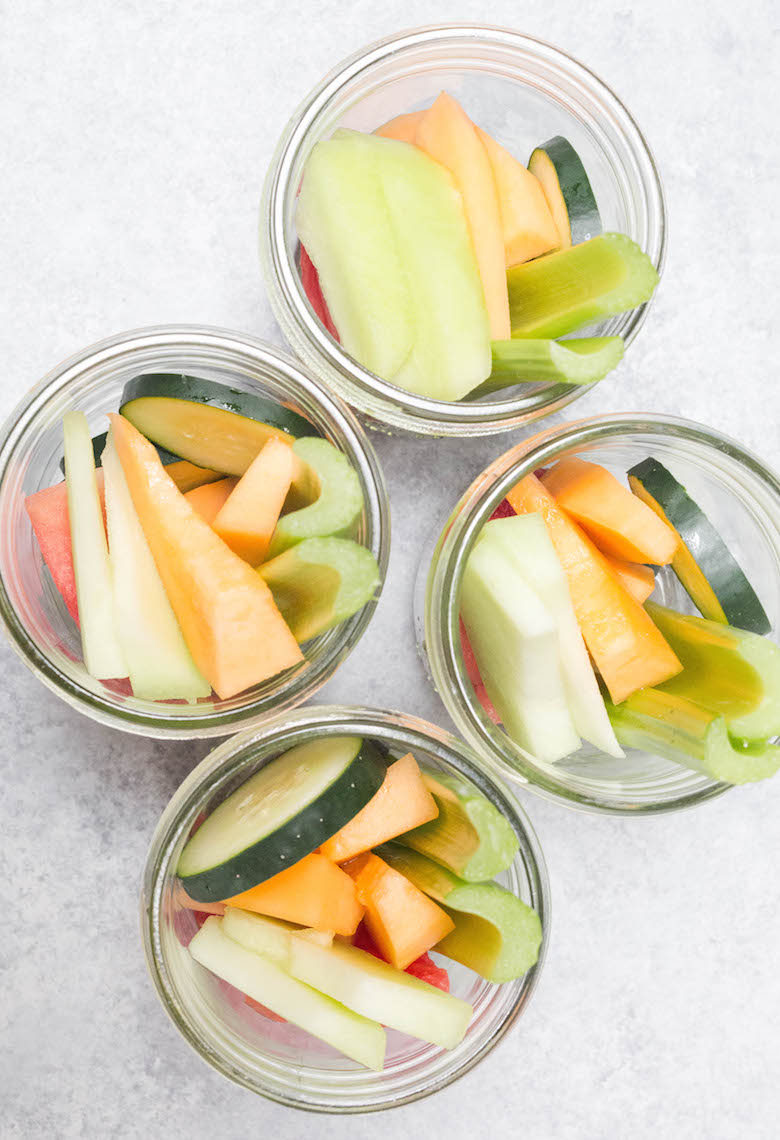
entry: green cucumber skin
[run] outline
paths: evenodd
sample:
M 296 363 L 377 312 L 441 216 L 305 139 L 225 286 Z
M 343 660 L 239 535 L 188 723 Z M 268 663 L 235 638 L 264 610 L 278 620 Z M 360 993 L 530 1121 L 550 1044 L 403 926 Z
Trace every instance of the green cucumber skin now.
M 92 438 L 92 444 L 95 463 L 96 468 L 102 466 L 102 455 L 107 443 L 107 431 Z M 163 448 L 153 444 L 164 467 L 176 463 L 181 462 L 181 457 L 177 456 Z M 64 456 L 60 460 L 59 466 L 62 473 L 65 474 L 65 461 Z
M 729 625 L 758 634 L 767 634 L 771 629 L 771 624 L 753 588 L 739 565 L 714 527 L 685 489 L 658 460 L 649 457 L 630 469 L 628 475 L 638 480 L 659 504 L 691 552 L 702 551 L 704 557 L 711 559 L 711 565 L 704 566 L 697 556 L 696 561 L 724 611 Z
M 214 902 L 226 900 L 255 886 L 304 858 L 358 814 L 379 789 L 386 775 L 386 765 L 379 752 L 370 741 L 364 741 L 354 760 L 331 785 L 292 820 L 223 863 L 204 871 L 188 876 L 180 876 L 180 880 L 189 897 L 200 902 Z
M 573 146 L 563 136 L 555 136 L 534 150 L 545 152 L 555 168 L 561 193 L 568 213 L 572 244 L 577 244 L 602 233 L 603 227 L 594 192 L 582 161 Z M 529 160 L 529 167 L 533 159 L 533 153 Z
M 320 436 L 319 432 L 310 421 L 274 400 L 233 388 L 221 383 L 183 374 L 167 373 L 152 373 L 136 376 L 125 385 L 120 402 L 120 412 L 135 399 L 156 397 L 191 401 L 218 408 L 262 423 L 266 423 L 295 437 L 310 436 Z

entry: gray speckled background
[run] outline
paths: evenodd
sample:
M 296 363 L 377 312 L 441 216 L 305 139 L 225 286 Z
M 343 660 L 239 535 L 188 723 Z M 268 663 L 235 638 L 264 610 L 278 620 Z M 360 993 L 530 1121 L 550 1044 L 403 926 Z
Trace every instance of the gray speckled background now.
M 169 320 L 221 324 L 279 340 L 259 277 L 254 235 L 260 182 L 277 135 L 292 108 L 323 72 L 363 42 L 416 23 L 487 17 L 552 40 L 585 60 L 626 99 L 651 140 L 665 179 L 673 225 L 667 273 L 646 328 L 618 373 L 577 405 L 577 413 L 649 409 L 681 414 L 729 431 L 771 462 L 780 442 L 776 327 L 780 245 L 777 211 L 778 13 L 771 0 L 742 4 L 661 0 L 651 4 L 474 2 L 271 4 L 266 0 L 0 1 L 0 270 L 2 274 L 0 418 L 9 412 L 25 389 L 65 355 L 118 330 Z M 778 1135 L 780 1042 L 780 782 L 735 792 L 696 812 L 641 822 L 581 816 L 525 794 L 546 853 L 553 884 L 554 937 L 539 991 L 513 1037 L 474 1073 L 433 1100 L 370 1119 L 312 1118 L 273 1106 L 229 1085 L 195 1058 L 166 1019 L 147 980 L 138 937 L 136 891 L 148 839 L 167 798 L 208 745 L 147 743 L 92 725 L 42 689 L 3 642 L 0 723 L 3 727 L 2 872 L 0 1131 L 4 1138 L 127 1138 L 361 1137 L 521 1135 L 529 1140 L 767 1139 Z M 322 698 L 401 707 L 445 722 L 414 653 L 409 604 L 421 539 L 475 473 L 512 439 L 433 443 L 378 439 L 392 494 L 394 543 L 390 576 L 373 627 Z

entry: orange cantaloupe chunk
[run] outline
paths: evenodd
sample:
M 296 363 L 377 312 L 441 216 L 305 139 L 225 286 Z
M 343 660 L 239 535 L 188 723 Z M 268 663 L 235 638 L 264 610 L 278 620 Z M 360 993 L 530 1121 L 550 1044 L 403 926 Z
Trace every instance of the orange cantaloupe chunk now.
M 426 112 L 422 110 L 399 115 L 376 129 L 374 133 L 380 136 L 414 144 L 416 140 L 416 134 L 419 123 Z
M 275 604 L 269 588 L 255 570 L 233 553 L 196 512 L 166 473 L 153 447 L 124 416 L 113 413 L 110 417 L 116 446 L 138 516 L 171 604 L 193 659 L 221 700 L 229 698 L 303 661 L 303 654 Z
M 578 525 L 565 512 L 535 475 L 528 475 L 514 486 L 506 497 L 517 514 L 538 512 L 543 516 L 557 555 L 566 574 L 575 613 L 586 645 L 614 703 L 623 701 L 639 688 L 656 685 L 682 671 L 681 663 L 647 613 L 625 588 L 602 554 Z
M 542 476 L 542 482 L 558 503 L 582 528 L 602 553 L 631 562 L 665 565 L 671 562 L 680 540 L 675 531 L 603 466 L 575 457 L 560 460 Z
M 214 530 L 233 551 L 246 562 L 255 567 L 265 560 L 271 539 L 298 467 L 299 462 L 292 448 L 271 437 L 241 478 L 219 512 L 213 523 Z
M 335 862 L 341 863 L 438 816 L 437 804 L 424 782 L 418 764 L 410 752 L 390 765 L 380 788 L 364 808 L 337 833 L 320 846 L 320 851 Z
M 443 91 L 419 121 L 415 138 L 416 145 L 450 171 L 461 194 L 482 283 L 489 318 L 492 340 L 502 340 L 511 338 L 510 320 L 503 233 L 497 189 L 490 161 L 474 125 L 458 102 Z
M 229 477 L 218 481 L 202 485 L 187 492 L 184 496 L 202 520 L 212 527 L 214 521 L 222 507 L 238 483 L 238 477 Z
M 638 563 L 606 556 L 607 562 L 629 592 L 641 605 L 651 595 L 655 587 L 655 575 L 652 567 Z
M 188 894 L 181 883 L 177 879 L 174 891 L 174 903 L 183 908 L 204 914 L 211 914 L 219 916 L 224 916 L 226 903 L 222 902 L 202 902 L 193 899 Z
M 384 959 L 397 968 L 402 970 L 433 947 L 454 929 L 454 922 L 446 912 L 404 876 L 373 853 L 358 857 L 344 868 L 354 879 L 359 901 L 365 907 L 364 924 Z
M 364 909 L 359 901 L 356 886 L 350 875 L 320 853 L 315 852 L 252 888 L 224 901 L 228 905 L 284 920 L 321 931 L 330 931 L 347 936 L 353 935 L 364 914 Z
M 492 168 L 498 195 L 505 253 L 505 263 L 508 268 L 532 259 L 559 248 L 560 237 L 548 203 L 538 179 L 509 152 L 478 126 L 477 133 L 485 148 Z

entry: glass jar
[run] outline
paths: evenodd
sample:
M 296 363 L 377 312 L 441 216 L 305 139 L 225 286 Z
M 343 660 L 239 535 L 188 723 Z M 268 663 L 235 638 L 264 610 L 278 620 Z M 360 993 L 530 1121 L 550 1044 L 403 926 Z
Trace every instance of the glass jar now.
M 666 416 L 611 415 L 553 427 L 519 444 L 495 460 L 470 486 L 455 507 L 433 549 L 423 558 L 416 587 L 415 615 L 418 644 L 431 679 L 459 731 L 491 769 L 506 779 L 527 784 L 531 790 L 579 808 L 625 814 L 648 814 L 691 806 L 723 793 L 730 786 L 651 754 L 630 750 L 622 760 L 610 757 L 587 744 L 568 758 L 551 765 L 525 752 L 486 716 L 465 670 L 459 632 L 459 592 L 464 566 L 480 530 L 512 486 L 524 476 L 574 454 L 604 466 L 622 479 L 631 466 L 650 455 L 663 463 L 686 488 L 720 534 L 756 590 L 769 617 L 775 641 L 780 630 L 780 481 L 762 462 L 731 439 L 699 424 Z M 683 612 L 696 612 L 670 566 L 658 571 L 653 600 Z
M 234 737 L 210 753 L 179 787 L 160 820 L 151 843 L 144 876 L 141 919 L 148 966 L 163 1006 L 189 1044 L 216 1069 L 244 1087 L 292 1107 L 335 1113 L 366 1112 L 408 1103 L 443 1088 L 487 1056 L 520 1017 L 538 981 L 549 934 L 549 886 L 542 854 L 528 819 L 514 796 L 481 769 L 473 752 L 448 733 L 412 716 L 366 708 L 317 707 L 301 709 Z M 384 1072 L 369 1072 L 292 1025 L 273 1022 L 252 1010 L 236 992 L 194 962 L 183 947 L 198 928 L 194 914 L 176 904 L 175 867 L 196 818 L 213 810 L 233 790 L 280 753 L 307 740 L 343 734 L 364 736 L 382 742 L 396 758 L 411 751 L 422 766 L 465 777 L 505 815 L 519 839 L 519 854 L 499 880 L 537 910 L 542 923 L 543 939 L 537 964 L 523 977 L 501 985 L 489 984 L 467 969 L 445 959 L 452 993 L 474 1005 L 474 1017 L 463 1041 L 450 1052 L 390 1030 Z
M 69 704 L 103 724 L 151 737 L 191 738 L 223 735 L 308 700 L 328 679 L 356 645 L 370 621 L 376 603 L 372 601 L 350 619 L 306 644 L 306 662 L 228 701 L 211 698 L 192 704 L 138 700 L 89 677 L 82 662 L 80 635 L 46 569 L 25 508 L 25 497 L 61 480 L 62 415 L 73 407 L 86 412 L 93 434 L 107 429 L 106 412 L 117 411 L 125 382 L 143 372 L 182 372 L 201 376 L 250 392 L 262 392 L 301 413 L 344 453 L 359 475 L 365 505 L 357 537 L 375 555 L 383 580 L 389 554 L 389 507 L 384 481 L 374 450 L 350 410 L 285 353 L 244 334 L 197 326 L 164 326 L 120 334 L 89 348 L 59 365 L 24 397 L 0 432 L 0 616 L 13 646 L 33 673 Z
M 634 120 L 612 91 L 586 67 L 551 45 L 507 29 L 465 24 L 424 28 L 384 39 L 354 54 L 327 75 L 296 110 L 281 137 L 266 178 L 261 217 L 261 257 L 268 295 L 281 329 L 297 355 L 318 376 L 381 429 L 437 436 L 453 435 L 476 436 L 510 430 L 560 410 L 587 389 L 561 384 L 529 384 L 478 402 L 444 402 L 408 393 L 361 367 L 324 329 L 304 295 L 298 264 L 299 245 L 294 220 L 296 198 L 308 157 L 314 145 L 341 126 L 370 131 L 394 116 L 429 104 L 444 88 L 462 100 L 477 122 L 522 159 L 537 145 L 559 133 L 571 141 L 587 169 L 599 206 L 604 230 L 624 232 L 637 242 L 660 272 L 663 266 L 666 240 L 665 206 L 661 181 L 650 150 Z M 629 346 L 646 318 L 647 305 L 601 323 L 597 335 L 621 335 Z

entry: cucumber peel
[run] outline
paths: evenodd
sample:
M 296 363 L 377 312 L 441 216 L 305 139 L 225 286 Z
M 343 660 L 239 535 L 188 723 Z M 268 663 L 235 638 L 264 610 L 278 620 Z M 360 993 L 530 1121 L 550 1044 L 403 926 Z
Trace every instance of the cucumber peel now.
M 298 862 L 351 820 L 380 789 L 387 767 L 372 745 L 358 737 L 324 737 L 297 746 L 268 763 L 237 789 L 212 812 L 184 846 L 176 871 L 188 896 L 199 902 L 224 901 L 253 887 Z
M 492 342 L 492 369 L 490 377 L 468 395 L 470 400 L 522 383 L 563 383 L 573 385 L 590 385 L 602 379 L 618 365 L 624 354 L 624 345 L 621 336 L 610 336 L 557 341 L 548 339 L 514 339 Z
M 551 211 L 563 248 L 580 243 L 601 233 L 602 226 L 595 196 L 582 161 L 573 146 L 563 136 L 556 136 L 533 150 L 528 163 L 528 169 L 539 181 Z
M 380 846 L 377 854 L 445 909 L 455 923 L 455 928 L 434 947 L 436 951 L 472 969 L 487 980 L 497 983 L 509 981 L 526 973 L 537 961 L 542 938 L 541 922 L 536 912 L 517 896 L 496 883 L 466 883 L 451 872 L 416 851 L 408 850 L 394 842 Z
M 646 608 L 651 618 L 669 643 L 683 666 L 682 672 L 657 687 L 661 691 L 689 699 L 715 715 L 723 715 L 730 735 L 750 741 L 761 741 L 780 735 L 780 647 L 766 637 L 706 619 L 679 613 L 648 601 Z
M 649 258 L 631 238 L 620 233 L 605 233 L 588 241 L 511 268 L 507 272 L 512 338 L 556 338 L 577 330 L 587 324 L 614 316 L 649 301 L 659 280 L 658 273 Z
M 771 624 L 750 582 L 713 525 L 684 488 L 658 460 L 649 457 L 627 471 L 630 489 L 679 535 L 680 543 L 671 562 L 671 567 L 693 602 L 705 618 L 759 634 L 770 632 Z
M 699 771 L 715 780 L 736 785 L 759 781 L 772 776 L 780 769 L 780 747 L 763 741 L 747 742 L 730 737 L 724 717 L 715 714 L 684 697 L 653 688 L 637 690 L 618 707 L 607 701 L 607 708 L 618 739 L 624 746 L 655 753 L 681 765 Z
M 439 812 L 436 818 L 396 838 L 398 842 L 428 856 L 466 881 L 478 882 L 490 879 L 510 866 L 519 849 L 519 841 L 512 827 L 500 811 L 466 781 L 439 772 L 433 773 L 425 771 L 423 775 L 424 783 L 435 799 Z
M 329 537 L 306 539 L 263 564 L 258 571 L 270 588 L 277 606 L 296 639 L 301 643 L 327 631 L 353 615 L 373 597 L 380 581 L 378 565 L 372 552 L 352 540 Z

